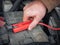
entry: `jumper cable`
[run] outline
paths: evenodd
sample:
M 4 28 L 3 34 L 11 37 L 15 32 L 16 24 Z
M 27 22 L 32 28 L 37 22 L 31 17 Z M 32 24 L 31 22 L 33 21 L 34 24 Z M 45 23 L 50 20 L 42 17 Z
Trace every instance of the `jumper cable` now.
M 27 29 L 28 29 L 29 26 L 32 21 L 30 20 L 31 21 L 22 22 L 15 24 L 11 25 L 14 27 L 13 30 L 14 33 L 23 31 Z M 53 30 L 58 30 L 56 31 L 60 30 L 60 28 L 55 28 L 44 23 L 40 22 L 38 24 L 46 27 Z

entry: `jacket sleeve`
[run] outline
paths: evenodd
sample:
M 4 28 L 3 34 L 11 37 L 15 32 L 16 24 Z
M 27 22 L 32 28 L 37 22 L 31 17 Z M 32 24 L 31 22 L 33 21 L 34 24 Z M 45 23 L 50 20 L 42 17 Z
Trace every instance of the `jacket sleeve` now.
M 48 10 L 49 13 L 52 9 L 53 9 L 60 4 L 60 0 L 37 0 L 35 1 L 40 1 L 45 5 Z

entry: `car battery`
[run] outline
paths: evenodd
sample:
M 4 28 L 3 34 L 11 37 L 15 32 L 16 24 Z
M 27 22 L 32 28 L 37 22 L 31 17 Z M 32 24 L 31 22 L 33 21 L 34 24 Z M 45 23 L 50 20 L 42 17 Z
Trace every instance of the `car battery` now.
M 35 42 L 49 42 L 48 39 L 48 37 L 42 29 L 40 25 L 37 25 L 35 28 L 30 31 L 27 29 L 24 31 L 16 33 L 13 33 L 11 30 L 13 29 L 8 30 L 7 28 L 9 34 L 7 35 L 9 35 L 10 43 L 12 45 L 22 45 L 29 44 Z M 21 11 L 17 11 L 13 12 L 8 12 L 4 13 L 5 21 L 7 26 L 18 23 L 18 22 L 22 22 L 23 17 L 22 19 L 23 16 L 23 12 Z

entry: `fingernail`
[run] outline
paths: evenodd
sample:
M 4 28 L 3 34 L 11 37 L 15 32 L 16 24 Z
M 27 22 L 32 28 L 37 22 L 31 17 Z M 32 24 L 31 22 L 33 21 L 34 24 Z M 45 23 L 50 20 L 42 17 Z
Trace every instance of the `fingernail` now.
M 32 30 L 33 29 L 29 27 L 28 30 Z

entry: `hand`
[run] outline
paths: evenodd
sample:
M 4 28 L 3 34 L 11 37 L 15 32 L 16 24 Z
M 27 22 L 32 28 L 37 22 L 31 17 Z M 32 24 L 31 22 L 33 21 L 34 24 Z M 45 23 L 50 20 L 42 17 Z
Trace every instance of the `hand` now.
M 33 21 L 29 26 L 28 30 L 30 30 L 36 26 L 39 22 L 40 21 L 41 21 L 43 17 L 44 17 L 46 13 L 46 9 L 42 2 L 41 2 L 36 1 L 32 2 L 26 5 L 23 10 L 24 10 L 23 21 L 28 21 L 31 16 L 33 20 Z

